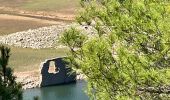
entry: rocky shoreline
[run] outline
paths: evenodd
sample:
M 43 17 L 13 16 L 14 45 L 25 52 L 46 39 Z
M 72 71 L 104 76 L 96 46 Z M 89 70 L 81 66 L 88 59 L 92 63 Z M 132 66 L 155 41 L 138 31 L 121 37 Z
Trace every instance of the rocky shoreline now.
M 86 33 L 90 36 L 94 33 L 94 29 L 90 26 L 74 24 L 75 23 L 69 24 L 64 24 L 64 23 L 62 24 L 45 27 L 43 27 L 35 29 L 30 29 L 25 31 L 13 33 L 8 35 L 2 36 L 0 36 L 0 44 L 5 44 L 11 46 L 26 48 L 40 49 L 43 48 L 61 48 L 64 46 L 56 44 L 61 33 L 65 31 L 64 30 L 71 28 L 69 27 L 74 27 L 80 30 L 83 30 L 80 32 L 85 33 Z M 33 88 L 40 87 L 40 75 L 41 75 L 39 71 L 30 71 L 26 72 L 19 72 L 14 74 L 17 78 L 17 82 L 21 83 L 23 85 L 23 89 L 29 89 Z M 85 78 L 86 77 L 82 74 L 77 74 L 76 80 L 84 80 Z
M 0 43 L 10 45 L 8 46 L 13 46 L 25 48 L 30 48 L 37 49 L 46 48 L 61 47 L 61 45 L 57 44 L 56 44 L 61 33 L 65 30 L 73 26 L 81 30 L 85 31 L 85 33 L 89 33 L 89 34 L 93 33 L 92 29 L 93 28 L 89 26 L 85 26 L 74 24 L 61 24 L 59 25 L 55 25 L 46 27 L 42 27 L 37 29 L 30 29 L 25 31 L 13 33 L 8 35 L 2 36 L 0 36 Z
M 64 32 L 62 31 L 68 27 L 70 26 L 68 25 L 54 25 L 52 26 L 39 28 L 37 29 L 30 29 L 26 31 L 18 32 L 10 34 L 5 36 L 1 36 L 0 39 L 0 43 L 6 44 L 12 46 L 27 48 L 32 48 L 36 49 L 45 48 L 49 48 L 53 47 L 53 46 L 55 42 L 59 36 L 59 33 Z
M 23 72 L 15 73 L 15 74 L 17 78 L 17 82 L 21 83 L 22 85 L 23 90 L 27 89 L 38 88 L 40 87 L 41 80 L 40 79 L 40 73 L 37 71 L 33 71 L 29 72 Z M 86 77 L 82 74 L 77 74 L 76 79 L 78 81 L 84 80 L 85 78 Z

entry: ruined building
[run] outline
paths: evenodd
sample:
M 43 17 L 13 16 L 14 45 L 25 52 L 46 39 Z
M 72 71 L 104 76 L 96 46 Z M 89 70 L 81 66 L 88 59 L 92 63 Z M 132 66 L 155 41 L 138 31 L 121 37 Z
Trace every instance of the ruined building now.
M 55 59 L 51 59 L 47 60 L 41 64 L 41 83 L 40 85 L 41 87 L 54 85 L 65 84 L 73 82 L 76 82 L 76 74 L 74 71 L 71 75 L 72 69 L 67 67 L 68 63 L 62 59 L 65 59 L 63 58 L 53 58 Z M 53 63 L 53 65 L 50 64 Z

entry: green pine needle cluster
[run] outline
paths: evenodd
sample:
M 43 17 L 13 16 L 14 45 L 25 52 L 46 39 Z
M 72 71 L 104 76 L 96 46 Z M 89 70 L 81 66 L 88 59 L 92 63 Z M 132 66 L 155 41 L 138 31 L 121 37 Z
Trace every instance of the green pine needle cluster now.
M 86 23 L 86 25 L 92 26 L 96 31 L 96 35 L 92 35 L 92 38 L 90 38 L 84 34 L 79 30 L 72 28 L 64 32 L 61 38 L 62 42 L 63 43 L 70 48 L 70 62 L 72 63 L 72 67 L 75 67 L 81 70 L 83 74 L 87 75 L 88 87 L 87 92 L 91 99 L 98 100 L 122 100 L 155 99 L 166 99 L 170 97 L 170 91 L 168 87 L 170 82 L 170 9 L 170 0 L 89 0 L 87 1 L 82 1 L 81 4 L 83 8 L 79 15 L 77 17 L 77 22 L 81 25 L 82 23 Z

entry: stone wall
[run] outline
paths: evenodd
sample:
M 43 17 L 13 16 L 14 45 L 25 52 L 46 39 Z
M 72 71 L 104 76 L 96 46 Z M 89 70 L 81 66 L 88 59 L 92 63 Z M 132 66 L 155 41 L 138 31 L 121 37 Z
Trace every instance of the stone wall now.
M 51 59 L 47 60 L 41 64 L 41 83 L 40 85 L 41 87 L 54 85 L 65 84 L 73 82 L 76 82 L 76 74 L 75 72 L 71 74 L 69 73 L 73 70 L 72 69 L 67 67 L 68 62 L 67 64 L 63 59 L 64 58 L 53 58 L 55 59 Z M 53 61 L 55 64 L 55 73 L 49 73 L 49 71 L 48 71 L 50 66 L 50 62 Z

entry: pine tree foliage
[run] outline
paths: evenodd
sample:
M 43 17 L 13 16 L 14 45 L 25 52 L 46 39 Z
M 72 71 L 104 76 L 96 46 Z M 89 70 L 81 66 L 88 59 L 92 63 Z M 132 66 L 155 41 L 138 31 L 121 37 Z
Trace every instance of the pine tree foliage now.
M 9 48 L 5 46 L 1 45 L 0 48 L 1 53 L 0 56 L 0 95 L 2 98 L 2 100 L 21 100 L 22 98 L 22 88 L 21 84 L 20 84 L 16 82 L 16 78 L 13 74 L 13 70 L 9 67 L 8 66 L 9 59 L 10 55 L 10 48 Z
M 170 90 L 167 88 L 170 84 L 170 0 L 91 0 L 87 1 L 81 1 L 82 10 L 78 16 L 77 21 L 80 25 L 84 23 L 91 26 L 97 30 L 96 34 L 90 38 L 78 30 L 72 28 L 64 32 L 61 39 L 64 44 L 70 48 L 70 62 L 72 62 L 72 67 L 75 67 L 81 70 L 83 74 L 87 75 L 88 87 L 88 93 L 91 99 L 104 100 L 125 100 L 148 99 L 167 99 L 170 95 Z M 93 21 L 96 24 L 92 24 Z

